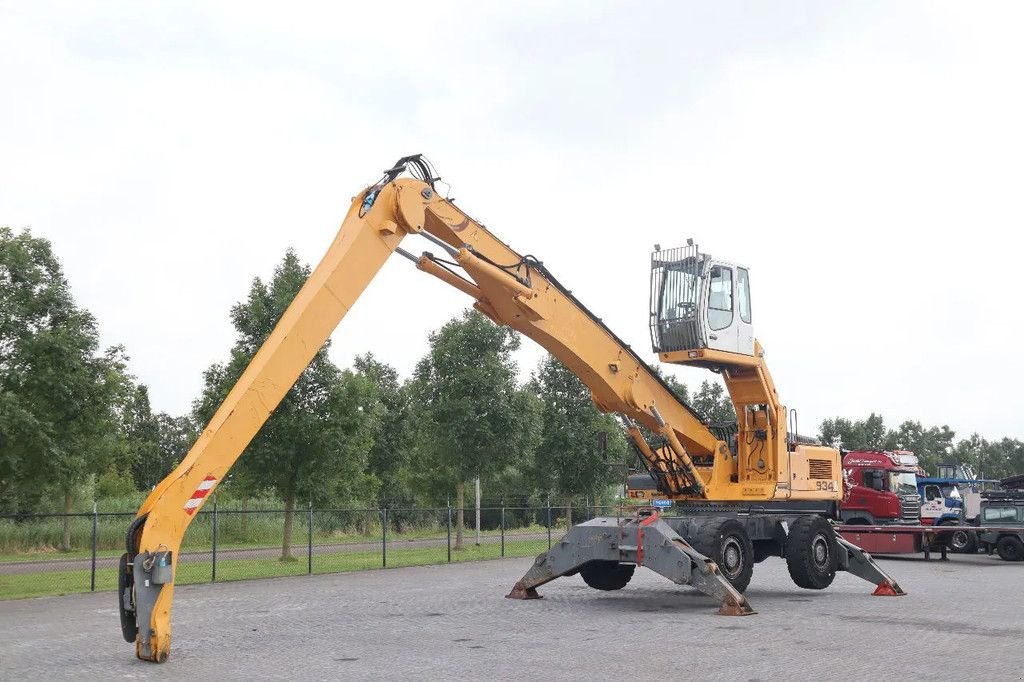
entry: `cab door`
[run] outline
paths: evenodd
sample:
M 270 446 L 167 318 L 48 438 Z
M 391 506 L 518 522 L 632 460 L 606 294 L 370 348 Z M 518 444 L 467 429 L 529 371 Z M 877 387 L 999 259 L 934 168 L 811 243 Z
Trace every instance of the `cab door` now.
M 933 524 L 937 518 L 941 516 L 945 508 L 943 496 L 939 485 L 929 484 L 924 487 L 924 500 L 922 504 L 921 513 L 922 522 Z
M 708 270 L 706 308 L 707 344 L 709 348 L 729 352 L 738 352 L 738 337 L 736 325 L 735 286 L 735 272 L 733 267 L 723 263 L 712 263 Z
M 736 266 L 736 292 L 737 318 L 735 322 L 737 329 L 737 352 L 747 355 L 754 355 L 754 339 L 752 321 L 749 272 L 745 267 Z
M 707 346 L 712 349 L 748 355 L 753 355 L 753 333 L 751 319 L 749 273 L 747 269 L 720 262 L 712 262 L 708 269 L 706 279 L 706 312 L 705 319 Z

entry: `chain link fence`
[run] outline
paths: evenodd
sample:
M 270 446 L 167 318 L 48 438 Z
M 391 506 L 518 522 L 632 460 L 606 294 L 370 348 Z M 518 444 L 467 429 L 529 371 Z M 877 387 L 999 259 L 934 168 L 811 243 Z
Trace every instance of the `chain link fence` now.
M 500 506 L 464 507 L 416 508 L 316 509 L 311 506 L 290 511 L 218 509 L 214 499 L 191 523 L 179 551 L 175 582 L 181 584 L 329 573 L 502 558 L 534 556 L 550 548 L 572 523 L 621 512 L 617 507 Z M 116 589 L 118 560 L 124 549 L 125 531 L 135 514 L 94 512 L 81 514 L 0 515 L 0 600 Z

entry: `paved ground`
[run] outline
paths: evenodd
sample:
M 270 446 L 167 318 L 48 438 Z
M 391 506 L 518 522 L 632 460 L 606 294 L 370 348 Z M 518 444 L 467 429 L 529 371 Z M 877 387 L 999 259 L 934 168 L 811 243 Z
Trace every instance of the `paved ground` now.
M 760 614 L 741 618 L 718 617 L 709 599 L 687 588 L 678 588 L 643 569 L 622 592 L 602 593 L 588 589 L 578 577 L 558 580 L 542 589 L 543 601 L 511 601 L 501 597 L 531 563 L 522 559 L 179 587 L 176 592 L 172 659 L 161 666 L 140 662 L 120 636 L 113 592 L 0 603 L 0 678 L 7 680 L 71 678 L 79 680 L 130 678 L 181 679 L 454 679 L 519 680 L 623 679 L 838 680 L 884 680 L 902 677 L 932 680 L 1024 680 L 1024 564 L 1009 564 L 993 558 L 955 556 L 947 563 L 914 559 L 881 562 L 911 594 L 900 598 L 871 597 L 869 585 L 842 573 L 826 592 L 807 592 L 791 585 L 781 559 L 759 564 L 747 596 Z

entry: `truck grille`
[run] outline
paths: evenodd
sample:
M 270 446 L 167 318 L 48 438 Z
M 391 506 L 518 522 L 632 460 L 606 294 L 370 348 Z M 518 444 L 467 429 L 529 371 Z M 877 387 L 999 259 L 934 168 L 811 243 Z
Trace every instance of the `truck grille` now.
M 904 496 L 900 498 L 901 504 L 901 521 L 917 524 L 920 520 L 920 497 L 916 495 L 911 496 Z
M 809 479 L 831 480 L 833 476 L 831 460 L 817 459 L 808 459 L 809 475 Z

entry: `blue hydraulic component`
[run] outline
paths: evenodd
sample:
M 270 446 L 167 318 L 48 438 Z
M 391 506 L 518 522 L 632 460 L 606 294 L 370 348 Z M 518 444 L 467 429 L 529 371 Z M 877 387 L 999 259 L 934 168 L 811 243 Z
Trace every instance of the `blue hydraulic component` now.
M 378 188 L 374 188 L 366 194 L 360 207 L 359 214 L 360 218 L 365 215 L 373 205 L 379 193 L 380 189 Z

